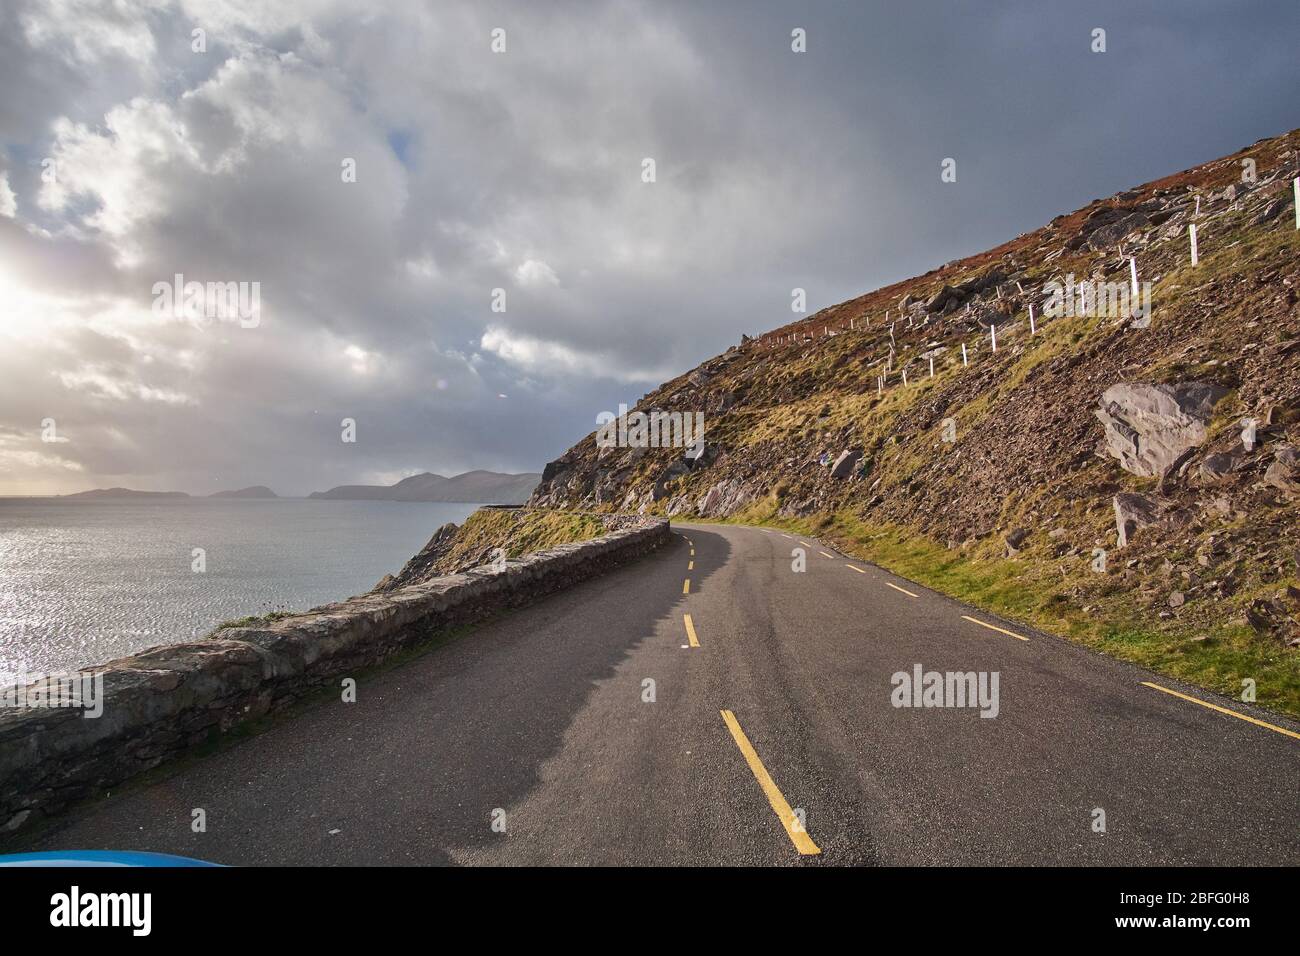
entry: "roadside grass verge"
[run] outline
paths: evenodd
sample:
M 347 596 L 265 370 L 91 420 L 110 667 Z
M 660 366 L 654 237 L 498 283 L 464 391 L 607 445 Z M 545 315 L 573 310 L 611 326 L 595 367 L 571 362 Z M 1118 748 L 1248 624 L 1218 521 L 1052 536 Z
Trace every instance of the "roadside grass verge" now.
M 494 550 L 500 547 L 508 560 L 560 545 L 590 540 L 606 533 L 606 523 L 599 515 L 553 510 L 529 509 L 491 509 L 481 508 L 470 515 L 457 529 L 448 549 L 428 569 L 428 573 L 445 574 L 486 563 L 492 559 Z
M 778 515 L 776 498 L 768 498 L 719 523 L 760 524 L 824 540 L 841 551 L 981 609 L 1202 688 L 1238 703 L 1247 678 L 1256 682 L 1257 705 L 1294 717 L 1300 717 L 1300 655 L 1272 638 L 1255 634 L 1247 625 L 1221 622 L 1212 628 L 1173 620 L 1155 626 L 1134 613 L 1131 593 L 1119 574 L 1095 575 L 1080 561 L 1076 571 L 1063 571 L 1061 562 L 1027 554 L 1011 559 L 1000 556 L 1001 541 L 993 539 L 966 551 L 954 550 L 898 526 L 867 522 L 849 511 L 798 519 Z M 1086 588 L 1087 603 L 1082 605 L 1068 592 L 1072 584 Z M 1223 610 L 1225 617 L 1252 595 L 1245 594 Z
M 466 520 L 458 534 L 458 539 L 464 540 L 470 550 L 484 543 L 503 548 L 509 559 L 560 545 L 590 540 L 606 533 L 606 526 L 600 517 L 592 514 L 530 509 L 519 510 L 479 509 Z

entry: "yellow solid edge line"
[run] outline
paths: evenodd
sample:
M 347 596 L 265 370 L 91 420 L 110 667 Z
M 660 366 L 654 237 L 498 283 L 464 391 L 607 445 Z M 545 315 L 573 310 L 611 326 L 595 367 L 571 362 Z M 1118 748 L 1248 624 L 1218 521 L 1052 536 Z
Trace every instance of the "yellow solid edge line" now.
M 888 586 L 914 598 L 918 598 L 918 595 L 908 590 L 888 582 L 884 582 Z
M 856 571 L 859 573 L 867 573 L 862 569 L 857 567 L 850 564 L 845 566 L 850 569 Z
M 818 553 L 822 554 L 825 557 L 833 559 L 834 556 L 826 552 L 822 551 Z
M 801 855 L 820 855 L 820 849 L 803 829 L 796 829 L 796 818 L 794 812 L 765 768 L 732 712 L 722 709 L 721 714 L 737 745 L 792 842 Z
M 1150 682 L 1142 681 L 1143 685 L 1221 713 L 1229 715 L 1248 722 L 1296 739 L 1300 739 L 1300 734 L 1215 704 L 1204 701 L 1168 688 Z
M 962 614 L 962 618 L 966 620 L 986 628 L 1018 639 L 1027 642 L 1028 638 L 993 625 L 984 622 Z
M 688 636 L 688 642 L 690 647 L 700 647 L 692 619 L 691 614 L 686 614 L 684 617 L 685 628 Z
M 690 590 L 690 579 L 687 577 L 684 581 L 682 593 L 684 594 L 688 594 Z

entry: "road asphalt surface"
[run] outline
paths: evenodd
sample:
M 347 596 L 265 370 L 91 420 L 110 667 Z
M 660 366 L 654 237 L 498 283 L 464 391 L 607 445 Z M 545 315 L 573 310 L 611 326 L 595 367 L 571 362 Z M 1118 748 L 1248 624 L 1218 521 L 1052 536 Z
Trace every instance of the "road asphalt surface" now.
M 1300 862 L 1300 725 L 972 609 L 816 542 L 766 528 L 675 524 L 672 544 L 623 568 L 501 618 L 396 667 L 360 678 L 357 702 L 321 701 L 216 754 L 182 763 L 161 781 L 135 786 L 84 808 L 8 850 L 133 849 L 184 855 L 227 864 L 529 864 L 782 865 L 1145 864 L 1294 865 Z M 893 674 L 924 671 L 998 673 L 997 717 L 981 717 L 980 706 L 899 707 Z M 192 832 L 193 810 L 202 808 L 207 831 Z M 795 547 L 806 552 L 806 571 L 793 571 Z

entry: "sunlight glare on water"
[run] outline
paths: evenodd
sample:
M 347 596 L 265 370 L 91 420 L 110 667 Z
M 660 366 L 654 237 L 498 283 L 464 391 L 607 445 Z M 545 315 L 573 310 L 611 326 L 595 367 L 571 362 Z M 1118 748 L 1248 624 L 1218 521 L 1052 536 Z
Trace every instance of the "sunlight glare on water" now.
M 368 591 L 385 573 L 395 573 L 446 521 L 462 522 L 477 506 L 472 504 L 368 501 L 260 500 L 213 500 L 200 498 L 150 502 L 0 499 L 0 684 L 18 675 L 70 669 L 101 663 L 152 646 L 200 638 L 221 621 L 278 610 L 302 610 Z M 191 569 L 195 547 L 205 549 L 206 573 Z

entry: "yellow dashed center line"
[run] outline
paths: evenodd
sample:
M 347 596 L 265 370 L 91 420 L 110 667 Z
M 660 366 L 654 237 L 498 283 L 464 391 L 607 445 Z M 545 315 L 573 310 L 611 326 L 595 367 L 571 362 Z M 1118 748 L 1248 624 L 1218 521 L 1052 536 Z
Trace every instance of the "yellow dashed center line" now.
M 684 594 L 689 594 L 690 590 L 690 579 L 686 578 L 684 581 L 682 592 Z
M 695 551 L 693 547 L 690 550 L 689 554 L 693 557 L 695 555 Z
M 687 633 L 689 646 L 696 649 L 700 646 L 690 613 L 683 616 L 685 627 Z
M 914 598 L 918 598 L 918 595 L 906 589 L 888 582 L 883 582 L 888 586 L 895 590 L 905 594 Z
M 978 620 L 972 617 L 962 615 L 963 619 L 971 622 L 991 630 L 1010 636 L 1019 640 L 1027 642 L 1028 638 L 1001 628 Z
M 822 551 L 818 553 L 827 558 L 833 559 L 835 557 L 834 556 L 826 552 Z
M 800 855 L 818 855 L 821 851 L 809 836 L 792 809 L 769 774 L 731 711 L 722 709 L 721 715 L 752 772 L 766 795 L 770 804 Z
M 694 566 L 694 564 L 693 559 L 692 561 L 688 561 L 688 571 L 693 570 Z
M 856 571 L 856 572 L 865 574 L 866 571 L 850 564 L 845 566 L 850 569 Z
M 1142 685 L 1199 705 L 1206 708 L 1219 712 L 1296 739 L 1300 739 L 1300 734 L 1273 724 L 1265 722 L 1241 713 L 1216 705 L 1150 682 L 1142 681 Z

